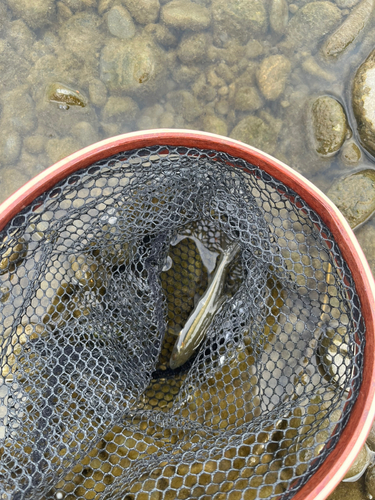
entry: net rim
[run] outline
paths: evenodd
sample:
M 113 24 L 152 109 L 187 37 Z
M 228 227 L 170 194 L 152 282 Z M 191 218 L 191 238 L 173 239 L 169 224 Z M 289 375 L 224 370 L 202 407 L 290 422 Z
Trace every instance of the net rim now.
M 366 326 L 366 342 L 364 360 L 363 383 L 348 422 L 336 446 L 321 466 L 293 498 L 297 500 L 321 500 L 326 499 L 343 477 L 352 464 L 364 443 L 370 430 L 375 414 L 375 282 L 366 259 L 353 232 L 345 218 L 333 203 L 315 186 L 300 174 L 279 160 L 253 147 L 230 138 L 200 131 L 171 129 L 158 129 L 128 133 L 113 137 L 91 145 L 59 161 L 29 181 L 0 205 L 0 231 L 16 215 L 38 197 L 69 175 L 98 161 L 124 151 L 157 145 L 176 146 L 212 150 L 223 152 L 242 159 L 260 168 L 293 190 L 316 211 L 332 233 L 352 274 L 362 305 L 362 311 Z

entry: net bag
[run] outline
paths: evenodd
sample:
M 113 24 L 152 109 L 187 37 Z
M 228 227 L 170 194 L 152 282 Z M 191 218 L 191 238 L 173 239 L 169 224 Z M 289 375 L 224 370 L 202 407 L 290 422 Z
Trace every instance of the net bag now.
M 6 500 L 41 499 L 105 499 L 120 500 L 227 499 L 295 498 L 343 440 L 363 384 L 368 327 L 356 281 L 331 229 L 314 208 L 286 183 L 245 159 L 222 149 L 178 145 L 166 134 L 151 134 L 148 145 L 133 147 L 129 138 L 109 154 L 91 155 L 84 166 L 71 159 L 69 169 L 52 169 L 46 186 L 35 183 L 30 200 L 22 199 L 23 209 L 11 202 L 0 235 L 0 498 Z M 174 346 L 198 307 L 205 324 L 189 330 L 189 335 L 201 339 L 173 364 Z M 223 255 L 232 244 L 236 250 L 221 271 Z M 216 285 L 216 297 L 206 298 Z M 372 395 L 366 388 L 367 408 Z M 369 424 L 359 419 L 365 433 Z

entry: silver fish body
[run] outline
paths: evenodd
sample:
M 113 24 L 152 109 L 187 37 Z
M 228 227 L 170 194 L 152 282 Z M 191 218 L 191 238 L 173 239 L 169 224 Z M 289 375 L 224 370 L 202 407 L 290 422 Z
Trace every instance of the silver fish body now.
M 204 338 L 207 330 L 217 312 L 225 299 L 222 295 L 227 272 L 230 264 L 238 253 L 241 246 L 237 243 L 231 243 L 226 247 L 221 255 L 211 283 L 197 304 L 187 321 L 184 327 L 179 334 L 173 349 L 170 360 L 170 368 L 175 369 L 184 364 L 192 355 L 199 346 Z

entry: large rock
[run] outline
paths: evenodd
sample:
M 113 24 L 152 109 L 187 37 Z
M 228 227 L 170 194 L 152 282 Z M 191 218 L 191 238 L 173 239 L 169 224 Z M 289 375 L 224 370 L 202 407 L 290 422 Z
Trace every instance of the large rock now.
M 357 122 L 358 132 L 363 147 L 375 157 L 375 49 L 358 69 L 354 79 L 352 93 L 352 101 L 354 114 Z
M 268 25 L 268 18 L 266 9 L 263 1 L 259 0 L 212 0 L 212 6 L 214 29 L 214 34 L 216 39 L 220 39 L 224 36 L 228 38 L 237 39 L 244 43 L 248 41 L 251 36 L 253 38 L 266 33 Z
M 370 217 L 375 210 L 375 170 L 368 169 L 351 175 L 337 181 L 329 190 L 327 194 L 345 216 L 352 228 L 354 228 Z
M 265 98 L 272 101 L 278 99 L 284 90 L 286 82 L 291 70 L 291 64 L 288 58 L 282 55 L 275 55 L 265 58 L 261 64 L 257 76 L 258 84 L 261 91 Z
M 296 48 L 307 47 L 311 50 L 315 48 L 320 40 L 327 34 L 331 32 L 338 24 L 341 18 L 341 12 L 333 3 L 326 1 L 315 1 L 307 4 L 299 10 L 289 22 L 287 29 L 287 36 L 283 46 L 286 48 Z
M 179 29 L 185 30 L 200 31 L 206 28 L 210 25 L 211 19 L 210 11 L 207 8 L 189 0 L 173 0 L 161 8 L 161 20 L 168 26 Z
M 56 12 L 55 0 L 6 0 L 9 7 L 17 18 L 22 18 L 31 28 L 36 29 L 51 24 Z
M 150 39 L 143 37 L 136 37 L 129 41 L 121 41 L 116 39 L 110 40 L 108 44 L 102 50 L 100 62 L 100 77 L 110 91 L 139 96 L 154 95 L 162 91 L 167 78 L 166 57 L 165 52 Z
M 329 96 L 321 96 L 309 103 L 308 109 L 307 124 L 308 131 L 311 135 L 313 142 L 313 149 L 320 155 L 327 157 L 335 155 L 339 150 L 343 144 L 348 131 L 348 126 L 345 112 L 341 104 L 335 99 Z
M 257 148 L 271 154 L 274 152 L 276 145 L 278 134 L 274 127 L 260 118 L 255 116 L 248 116 L 239 122 L 233 129 L 230 135 L 231 138 L 241 141 Z
M 140 24 L 146 24 L 153 23 L 157 20 L 159 16 L 160 6 L 159 0 L 123 0 L 123 2 L 126 6 L 136 21 Z

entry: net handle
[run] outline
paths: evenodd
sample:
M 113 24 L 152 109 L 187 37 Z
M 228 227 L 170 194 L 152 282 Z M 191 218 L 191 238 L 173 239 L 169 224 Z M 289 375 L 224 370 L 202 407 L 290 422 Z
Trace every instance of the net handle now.
M 297 500 L 322 500 L 328 497 L 343 477 L 355 459 L 366 439 L 375 415 L 375 284 L 370 268 L 355 236 L 346 220 L 333 203 L 315 186 L 301 175 L 280 161 L 265 153 L 241 142 L 214 134 L 190 130 L 163 129 L 129 133 L 104 140 L 78 151 L 48 168 L 23 186 L 0 205 L 0 231 L 4 228 L 10 220 L 39 196 L 69 175 L 98 161 L 124 151 L 160 145 L 216 150 L 244 160 L 260 168 L 293 190 L 316 211 L 332 233 L 353 276 L 362 306 L 362 311 L 366 326 L 366 343 L 364 357 L 364 368 L 362 385 L 348 422 L 335 448 L 317 471 L 293 498 Z

